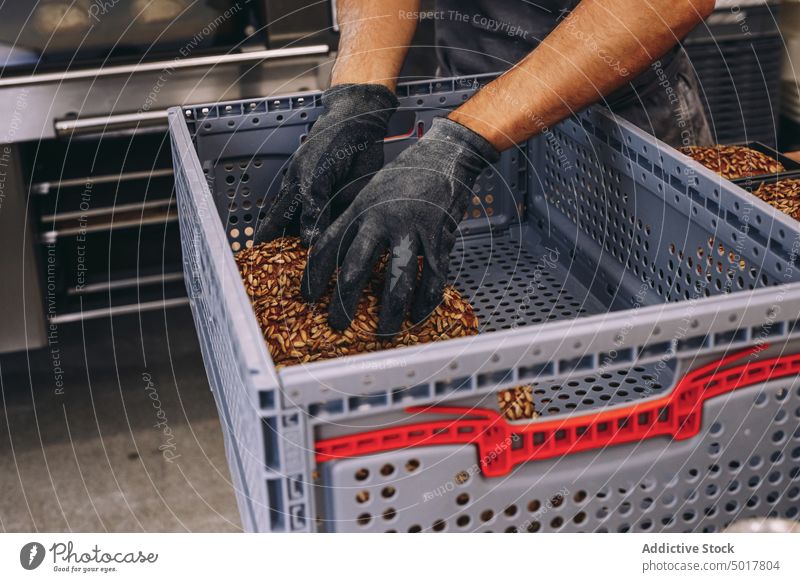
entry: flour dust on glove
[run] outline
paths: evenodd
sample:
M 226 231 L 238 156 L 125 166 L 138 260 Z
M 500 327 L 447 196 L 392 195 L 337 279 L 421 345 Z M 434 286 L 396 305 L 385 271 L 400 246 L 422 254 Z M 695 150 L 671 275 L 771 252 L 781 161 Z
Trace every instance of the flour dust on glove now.
M 322 96 L 323 111 L 310 130 L 305 140 L 291 158 L 278 195 L 271 204 L 255 236 L 256 243 L 269 241 L 283 235 L 287 228 L 299 222 L 299 232 L 302 244 L 308 247 L 339 213 L 347 207 L 373 174 L 383 167 L 383 139 L 386 135 L 388 122 L 398 105 L 397 97 L 387 87 L 377 84 L 342 84 L 327 89 Z
M 378 335 L 392 337 L 399 331 L 410 306 L 412 323 L 421 323 L 441 301 L 449 266 L 449 256 L 456 240 L 457 227 L 468 205 L 476 178 L 491 163 L 496 162 L 500 154 L 483 137 L 449 119 L 437 118 L 428 132 L 372 178 L 347 209 L 321 236 L 311 250 L 302 284 L 302 292 L 308 301 L 317 301 L 324 294 L 337 265 L 341 264 L 329 310 L 329 323 L 334 329 L 343 330 L 350 325 L 360 297 L 375 264 L 388 248 L 390 254 L 389 265 L 385 273 L 379 316 Z M 420 254 L 423 258 L 421 276 L 417 259 Z

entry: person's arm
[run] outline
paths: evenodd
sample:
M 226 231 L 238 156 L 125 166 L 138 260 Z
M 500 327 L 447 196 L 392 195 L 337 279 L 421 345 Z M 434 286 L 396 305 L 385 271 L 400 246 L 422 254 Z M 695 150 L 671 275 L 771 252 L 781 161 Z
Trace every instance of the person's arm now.
M 540 132 L 607 95 L 633 79 L 666 52 L 714 9 L 714 0 L 584 0 L 549 34 L 537 48 L 510 70 L 488 85 L 467 102 L 450 114 L 449 118 L 481 135 L 499 150 L 504 150 Z
M 304 142 L 292 157 L 285 171 L 280 190 L 271 203 L 255 234 L 255 242 L 268 241 L 291 232 L 299 220 L 299 235 L 304 246 L 309 246 L 339 213 L 346 208 L 372 175 L 383 167 L 384 158 L 383 143 L 388 123 L 398 104 L 394 92 L 396 81 L 417 23 L 419 0 L 339 0 L 338 17 L 341 34 L 338 57 L 332 74 L 331 87 L 324 92 L 321 99 L 323 110 Z
M 354 83 L 374 83 L 384 85 L 391 90 L 395 89 L 397 79 L 418 22 L 420 0 L 340 0 L 337 4 L 337 18 L 340 30 L 339 52 L 332 72 L 331 85 Z

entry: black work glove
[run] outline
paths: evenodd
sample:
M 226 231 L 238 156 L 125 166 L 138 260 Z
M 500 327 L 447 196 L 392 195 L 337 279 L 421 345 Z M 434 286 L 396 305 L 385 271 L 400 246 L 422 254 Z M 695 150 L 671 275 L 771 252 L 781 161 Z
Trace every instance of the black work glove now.
M 308 247 L 329 224 L 331 219 L 347 207 L 372 175 L 383 167 L 383 139 L 386 135 L 388 121 L 398 106 L 397 98 L 387 87 L 377 84 L 342 84 L 330 88 L 322 94 L 323 111 L 290 161 L 279 193 L 271 205 L 255 236 L 255 243 L 268 241 L 281 236 L 299 213 L 300 217 L 300 239 Z
M 311 251 L 302 283 L 302 292 L 308 301 L 317 301 L 324 293 L 342 254 L 344 258 L 329 311 L 329 323 L 334 329 L 343 330 L 350 325 L 363 289 L 377 261 L 387 247 L 392 254 L 387 266 L 379 318 L 378 334 L 391 337 L 399 331 L 412 301 L 412 323 L 421 323 L 441 301 L 449 266 L 449 255 L 456 240 L 456 230 L 468 205 L 476 178 L 488 164 L 497 161 L 499 154 L 484 138 L 456 122 L 438 117 L 425 135 L 374 176 L 349 207 L 322 235 Z M 424 257 L 422 273 L 418 280 L 418 254 Z

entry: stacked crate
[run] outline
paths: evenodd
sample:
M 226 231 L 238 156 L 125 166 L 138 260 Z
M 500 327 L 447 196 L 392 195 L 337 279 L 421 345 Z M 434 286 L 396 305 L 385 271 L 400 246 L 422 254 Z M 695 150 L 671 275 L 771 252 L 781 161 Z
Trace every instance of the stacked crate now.
M 781 82 L 781 114 L 796 124 L 800 124 L 800 89 L 797 84 L 800 79 L 800 0 L 786 1 L 782 7 L 780 23 L 781 32 L 785 45 Z
M 718 1 L 716 11 L 684 40 L 684 45 L 699 79 L 702 96 L 716 142 L 724 144 L 758 141 L 774 146 L 777 141 L 777 128 L 781 75 L 781 64 L 784 45 L 778 26 L 778 14 L 779 2 L 759 0 L 748 2 Z

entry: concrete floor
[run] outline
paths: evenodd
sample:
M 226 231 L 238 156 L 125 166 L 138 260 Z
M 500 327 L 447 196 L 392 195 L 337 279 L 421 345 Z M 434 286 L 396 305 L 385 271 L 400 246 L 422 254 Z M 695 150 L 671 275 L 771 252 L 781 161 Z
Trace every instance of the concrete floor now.
M 241 529 L 214 401 L 209 390 L 189 309 L 183 308 L 58 326 L 58 354 L 45 350 L 0 357 L 0 384 L 3 408 L 0 417 L 0 531 L 12 532 L 29 531 L 235 531 Z M 59 357 L 63 395 L 57 392 Z

